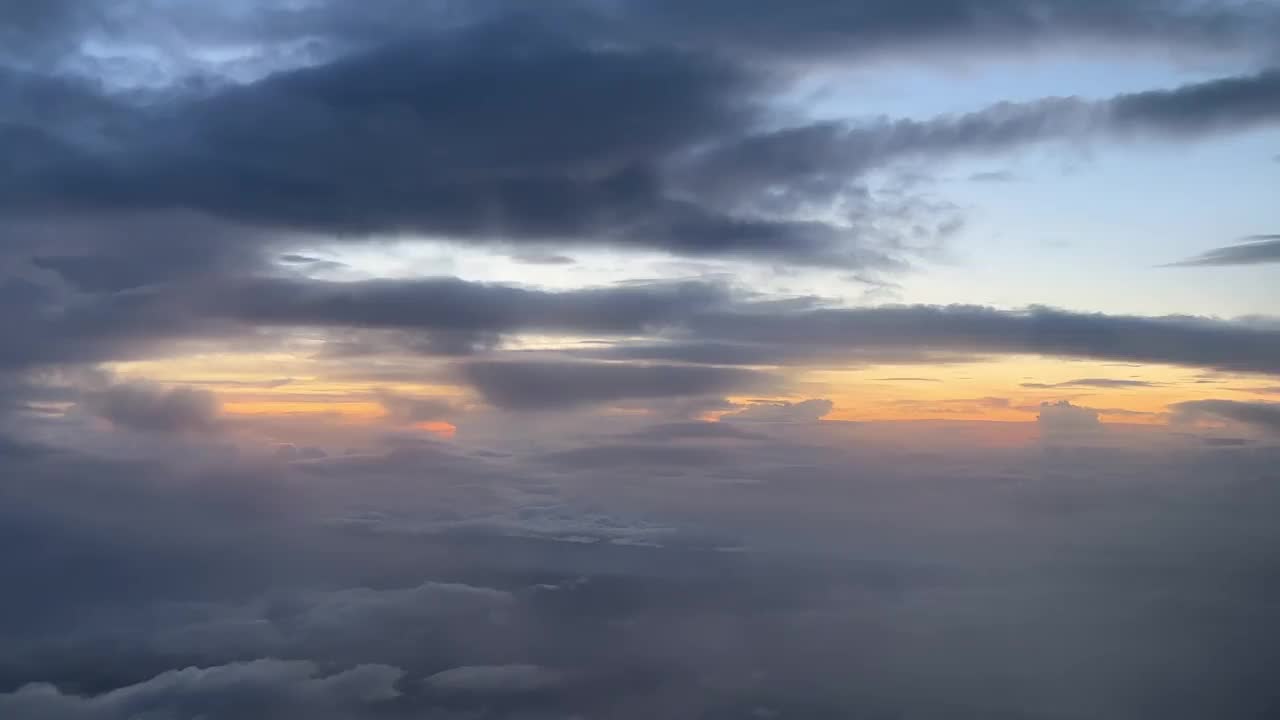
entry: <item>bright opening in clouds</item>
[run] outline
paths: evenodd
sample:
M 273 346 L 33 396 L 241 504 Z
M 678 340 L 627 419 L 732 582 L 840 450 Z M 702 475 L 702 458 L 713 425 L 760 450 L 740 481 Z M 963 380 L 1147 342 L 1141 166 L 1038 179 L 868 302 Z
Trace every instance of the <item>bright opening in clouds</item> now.
M 1276 718 L 1280 557 L 1280 2 L 1221 0 L 475 0 L 35 0 L 0 5 L 0 718 L 7 720 L 969 718 L 1056 720 Z

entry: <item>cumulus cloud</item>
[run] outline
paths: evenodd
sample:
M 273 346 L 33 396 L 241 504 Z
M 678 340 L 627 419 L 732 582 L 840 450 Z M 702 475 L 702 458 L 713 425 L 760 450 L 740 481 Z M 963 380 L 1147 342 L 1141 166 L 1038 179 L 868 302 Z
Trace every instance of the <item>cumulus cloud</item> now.
M 1074 405 L 1068 401 L 1060 401 L 1053 403 L 1044 403 L 1040 406 L 1037 421 L 1042 431 L 1048 436 L 1069 435 L 1085 432 L 1092 432 L 1100 429 L 1099 411 L 1091 408 Z

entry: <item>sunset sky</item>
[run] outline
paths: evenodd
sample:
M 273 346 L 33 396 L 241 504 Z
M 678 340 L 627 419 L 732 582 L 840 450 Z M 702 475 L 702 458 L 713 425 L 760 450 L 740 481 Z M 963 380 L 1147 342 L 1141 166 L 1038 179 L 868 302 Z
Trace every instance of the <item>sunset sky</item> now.
M 1280 25 L 1280 4 L 1269 0 L 14 0 L 0 4 L 0 570 L 0 634 L 0 717 L 64 720 L 299 718 L 1263 718 L 1280 711 L 1280 694 L 1261 678 L 1280 655 L 1260 639 L 1280 626 L 1273 596 L 1280 574 Z

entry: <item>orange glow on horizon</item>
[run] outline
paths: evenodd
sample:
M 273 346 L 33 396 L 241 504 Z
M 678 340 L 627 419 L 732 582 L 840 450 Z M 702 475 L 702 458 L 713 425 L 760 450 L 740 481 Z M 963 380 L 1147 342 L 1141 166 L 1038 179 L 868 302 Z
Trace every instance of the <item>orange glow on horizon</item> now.
M 427 421 L 414 424 L 412 427 L 438 436 L 445 439 L 453 439 L 456 435 L 457 430 L 456 426 L 444 421 Z
M 1166 425 L 1170 404 L 1219 396 L 1225 390 L 1250 387 L 1257 379 L 1209 374 L 1190 368 L 1116 363 L 1034 356 L 1005 356 L 968 363 L 933 365 L 887 365 L 841 369 L 796 369 L 789 371 L 788 394 L 781 398 L 741 396 L 729 398 L 737 404 L 828 398 L 834 405 L 829 421 L 968 421 L 1035 423 L 1040 404 L 1064 401 L 1098 410 L 1104 424 Z M 368 425 L 394 421 L 378 398 L 384 392 L 408 397 L 457 398 L 468 396 L 467 388 L 445 385 L 396 383 L 354 376 L 326 377 L 327 367 L 306 356 L 245 354 L 191 356 L 160 361 L 116 364 L 112 369 L 122 379 L 144 379 L 176 385 L 188 384 L 209 389 L 220 398 L 224 415 L 235 417 L 295 417 Z M 416 429 L 452 438 L 457 428 L 445 422 L 413 425 Z M 598 412 L 613 415 L 643 414 L 647 410 L 623 407 L 603 407 Z M 711 410 L 703 419 L 713 419 L 725 413 Z

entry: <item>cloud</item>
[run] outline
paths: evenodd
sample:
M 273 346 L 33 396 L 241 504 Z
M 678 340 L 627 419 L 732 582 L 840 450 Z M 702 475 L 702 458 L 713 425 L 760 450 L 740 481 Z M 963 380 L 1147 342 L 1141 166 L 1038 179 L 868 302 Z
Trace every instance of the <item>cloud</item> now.
M 881 118 L 863 122 L 826 121 L 737 137 L 703 152 L 685 166 L 689 183 L 711 196 L 749 196 L 768 193 L 779 184 L 808 189 L 812 199 L 847 191 L 845 179 L 905 158 L 992 154 L 1046 141 L 1100 138 L 1184 140 L 1280 122 L 1280 70 L 1264 70 L 1255 74 L 1184 85 L 1173 89 L 1126 94 L 1099 101 L 1070 97 L 1050 97 L 1024 103 L 1003 102 L 968 114 L 943 116 L 927 120 Z
M 699 421 L 697 422 L 667 423 L 653 426 L 634 433 L 633 437 L 637 439 L 664 442 L 676 442 L 690 440 L 753 440 L 761 437 L 728 423 Z
M 0 368 L 123 360 L 174 352 L 179 341 L 230 340 L 272 343 L 272 333 L 249 334 L 254 329 L 345 329 L 328 348 L 333 353 L 369 356 L 383 354 L 459 356 L 492 349 L 521 334 L 560 334 L 611 341 L 567 349 L 566 354 L 587 359 L 739 366 L 871 366 L 879 364 L 939 364 L 969 362 L 991 355 L 1031 354 L 1269 373 L 1280 371 L 1280 332 L 1264 318 L 1229 320 L 1190 316 L 1151 317 L 1078 313 L 1046 307 L 1006 310 L 980 306 L 916 306 L 838 307 L 810 297 L 793 302 L 770 302 L 720 282 L 641 282 L 563 291 L 538 290 L 444 278 L 342 282 L 264 278 L 220 281 L 90 296 L 68 295 L 42 283 L 14 280 L 0 286 L 0 326 L 23 334 L 25 342 L 0 345 Z
M 816 422 L 832 412 L 835 403 L 827 399 L 810 399 L 798 402 L 760 402 L 752 403 L 742 410 L 721 416 L 722 421 L 776 423 Z
M 1245 402 L 1215 399 L 1178 403 L 1170 407 L 1179 416 L 1189 419 L 1208 417 L 1227 420 L 1253 426 L 1259 429 L 1271 432 L 1280 432 L 1280 403 Z
M 1245 239 L 1243 243 L 1212 249 L 1192 258 L 1172 264 L 1183 267 L 1204 266 L 1226 266 L 1267 264 L 1280 262 L 1280 235 L 1257 235 Z
M 35 6 L 6 8 L 5 61 L 55 65 L 83 71 L 97 58 L 81 41 L 133 50 L 115 56 L 117 72 L 140 79 L 171 81 L 195 73 L 251 78 L 272 67 L 306 64 L 406 35 L 427 34 L 502 18 L 535 16 L 543 25 L 560 26 L 622 44 L 652 44 L 658 41 L 762 60 L 864 59 L 868 56 L 919 57 L 949 56 L 957 52 L 1020 53 L 1047 46 L 1146 46 L 1220 52 L 1268 48 L 1276 16 L 1269 5 L 1140 0 L 1101 4 L 1048 0 L 992 5 L 971 0 L 914 0 L 889 8 L 867 1 L 818 0 L 800 8 L 780 0 L 749 0 L 745 3 L 711 0 L 691 9 L 673 0 L 652 0 L 641 3 L 599 3 L 577 0 L 541 6 L 534 12 L 512 0 L 483 0 L 460 7 L 447 3 L 392 2 L 357 10 L 338 0 L 298 3 L 264 0 L 245 6 L 176 6 L 149 0 L 103 6 L 64 0 L 50 0 Z M 241 53 L 232 56 L 227 50 L 238 45 Z
M 368 11 L 374 23 L 325 3 L 310 12 L 275 6 L 263 22 L 277 34 L 312 26 L 321 34 L 295 37 L 315 43 L 342 26 L 317 17 L 343 17 L 352 27 L 381 28 L 296 68 L 239 82 L 145 95 L 146 103 L 83 80 L 7 71 L 9 129 L 0 142 L 17 159 L 0 178 L 10 214 L 190 211 L 272 236 L 319 232 L 347 240 L 411 233 L 472 245 L 550 247 L 595 246 L 654 249 L 681 255 L 887 270 L 903 270 L 922 247 L 952 235 L 960 223 L 955 207 L 897 187 L 879 193 L 860 177 L 899 158 L 1003 150 L 1047 139 L 1142 135 L 1186 137 L 1237 130 L 1277 120 L 1275 71 L 1096 101 L 1067 98 L 1000 104 L 963 116 L 825 123 L 772 130 L 767 109 L 783 83 L 754 59 L 758 41 L 716 53 L 708 41 L 734 36 L 742 14 L 722 5 L 676 16 L 651 4 L 612 17 L 584 5 L 530 12 L 491 2 L 494 12 L 459 13 L 456 22 L 440 23 L 439 10 Z M 1114 28 L 1130 23 L 1126 41 L 1144 35 L 1190 39 L 1200 31 L 1236 42 L 1276 24 L 1274 13 L 1227 11 L 1204 15 L 1162 4 L 1117 11 L 1087 12 L 1044 1 L 1036 12 L 956 3 L 895 12 L 829 5 L 797 11 L 765 3 L 759 12 L 780 18 L 776 29 L 754 28 L 750 36 L 850 35 L 844 48 L 866 45 L 859 37 L 871 27 L 896 28 L 884 40 L 931 36 L 973 39 L 1001 26 L 1010 41 L 1037 27 Z M 223 29 L 218 47 L 256 48 L 229 34 L 256 35 L 250 16 L 152 9 L 153 27 L 173 26 L 180 38 L 202 21 Z M 117 261 L 95 278 L 93 254 L 42 256 L 42 265 L 80 283 L 150 283 L 150 270 Z M 183 251 L 151 262 L 183 262 L 187 249 L 216 254 L 219 244 L 177 244 Z M 675 24 L 656 36 L 633 32 L 650 21 Z M 824 47 L 838 57 L 837 44 L 812 42 L 790 46 Z M 1172 24 L 1155 32 L 1153 13 Z M 100 26 L 129 26 L 118 18 Z
M 987 183 L 1005 183 L 1017 181 L 1018 177 L 1014 173 L 1007 171 L 989 171 L 985 172 L 974 173 L 968 177 L 971 182 Z
M 512 259 L 518 262 L 526 264 L 555 266 L 564 265 L 571 265 L 577 263 L 573 258 L 565 255 L 550 253 L 527 252 L 513 255 Z
M 1096 431 L 1101 428 L 1098 410 L 1074 405 L 1068 401 L 1060 401 L 1055 403 L 1042 403 L 1037 421 L 1041 430 L 1049 436 L 1071 435 Z
M 890 267 L 895 260 L 832 223 L 801 217 L 767 217 L 760 213 L 730 213 L 666 186 L 661 163 L 717 136 L 736 133 L 754 122 L 760 79 L 742 67 L 705 55 L 656 47 L 616 48 L 580 43 L 528 24 L 512 28 L 510 23 L 461 30 L 429 44 L 401 42 L 253 82 L 170 99 L 165 113 L 154 113 L 96 94 L 88 84 L 64 91 L 80 105 L 109 105 L 120 122 L 109 141 L 89 144 L 75 130 L 76 116 L 69 113 L 16 125 L 8 141 L 25 158 L 20 170 L 0 177 L 11 208 L 65 207 L 143 211 L 180 207 L 260 227 L 361 236 L 409 231 L 476 244 L 557 243 L 653 248 L 678 253 Z M 102 144 L 110 155 L 137 158 L 128 171 L 106 160 Z M 61 83 L 33 77 L 29 83 Z M 52 260 L 65 267 L 76 260 Z
M 409 424 L 445 420 L 455 416 L 460 411 L 451 398 L 411 397 L 384 390 L 376 394 L 378 400 L 389 416 L 398 422 Z
M 478 361 L 461 365 L 461 376 L 477 390 L 484 400 L 495 407 L 511 410 L 559 409 L 621 401 L 722 394 L 765 387 L 773 381 L 766 373 L 739 369 L 670 365 L 642 365 L 574 362 L 506 361 Z
M 638 283 L 554 292 L 493 284 L 468 282 L 455 278 L 426 278 L 409 280 L 331 281 L 267 279 L 236 282 L 230 287 L 213 287 L 196 311 L 256 324 L 431 330 L 456 333 L 561 331 L 577 333 L 627 334 L 641 333 L 648 327 L 672 322 L 690 313 L 726 303 L 731 298 L 725 285 L 698 281 Z
M 601 444 L 550 453 L 541 458 L 543 462 L 568 470 L 606 471 L 611 469 L 676 467 L 683 468 L 725 468 L 729 466 L 729 456 L 721 448 L 705 446 L 684 446 L 650 442 L 631 442 L 623 444 Z
M 114 385 L 105 389 L 88 392 L 82 404 L 87 410 L 121 428 L 155 432 L 207 432 L 217 428 L 219 417 L 219 403 L 215 395 L 205 390 L 183 387 L 168 388 L 145 382 L 128 382 Z
M 430 688 L 438 691 L 494 694 L 535 692 L 555 688 L 563 683 L 563 676 L 557 671 L 535 665 L 516 665 L 455 667 L 432 675 L 423 681 Z
M 1243 7 L 1218 3 L 1192 4 L 1166 0 L 1131 0 L 1102 4 L 1049 0 L 993 4 L 967 0 L 912 0 L 891 7 L 868 1 L 819 0 L 800 6 L 780 0 L 749 0 L 744 3 L 715 0 L 690 8 L 674 0 L 638 4 L 633 15 L 622 13 L 620 18 L 640 23 L 642 28 L 719 46 L 733 52 L 772 59 L 861 58 L 868 56 L 946 57 L 959 50 L 987 53 L 1015 52 L 1064 43 L 1129 46 L 1150 43 L 1160 47 L 1219 49 L 1244 47 L 1267 48 L 1267 29 L 1275 27 L 1276 17 L 1271 7 Z
M 1252 640 L 1278 618 L 1257 592 L 1280 495 L 1264 479 L 1277 460 L 1272 446 L 1257 444 L 1242 452 L 1208 446 L 1198 437 L 1132 435 L 1108 448 L 1009 445 L 1003 422 L 995 445 L 975 442 L 972 432 L 915 424 L 758 423 L 731 437 L 690 427 L 661 427 L 648 441 L 596 417 L 554 429 L 552 443 L 528 443 L 519 421 L 506 426 L 501 455 L 472 458 L 454 448 L 395 445 L 391 453 L 339 456 L 302 467 L 225 454 L 203 461 L 194 453 L 104 459 L 64 447 L 0 458 L 0 571 L 25 580 L 0 595 L 6 651 L 0 661 L 0 716 L 114 720 L 142 716 L 373 718 L 378 717 L 665 717 L 688 710 L 712 717 L 764 705 L 786 714 L 945 716 L 959 706 L 995 718 L 1097 712 L 1120 716 L 1130 707 L 1153 707 L 1169 718 L 1265 715 L 1270 695 L 1263 678 L 1275 655 Z M 722 457 L 708 466 L 597 463 L 584 471 L 542 462 L 545 449 L 593 449 L 646 443 L 656 463 L 673 447 L 716 448 Z M 1146 671 L 1151 678 L 1112 696 L 1113 680 Z M 848 693 L 850 664 L 866 672 L 864 692 Z M 1070 693 L 1054 681 L 1060 668 L 1076 668 Z M 1226 666 L 1201 652 L 1209 644 L 1235 658 Z M 474 508 L 503 508 L 478 523 Z M 1020 690 L 996 693 L 1012 677 Z M 1116 649 L 1098 660 L 1097 642 Z
M 957 355 L 1026 354 L 1165 364 L 1271 373 L 1280 372 L 1280 332 L 1265 322 L 1231 321 L 1185 316 L 1149 317 L 1077 313 L 1043 307 L 1008 312 L 983 306 L 888 306 L 869 308 L 837 308 L 774 312 L 753 312 L 749 307 L 735 312 L 708 313 L 695 317 L 688 325 L 704 342 L 737 343 L 785 359 L 789 348 L 802 348 L 811 355 L 857 359 L 859 350 L 894 351 L 928 357 L 932 352 Z
M 229 720 L 266 714 L 338 719 L 375 704 L 393 700 L 400 695 L 394 686 L 404 673 L 397 668 L 380 665 L 364 665 L 325 676 L 313 662 L 264 659 L 215 667 L 169 670 L 147 681 L 94 696 L 67 694 L 48 684 L 30 684 L 10 693 L 0 694 L 0 714 L 37 720 L 126 720 L 139 717 L 200 717 L 212 720 Z
M 1084 378 L 1049 384 L 1039 383 L 1021 383 L 1021 387 L 1036 389 L 1076 388 L 1080 387 L 1114 389 L 1159 387 L 1158 383 L 1147 381 L 1128 379 L 1096 378 Z

